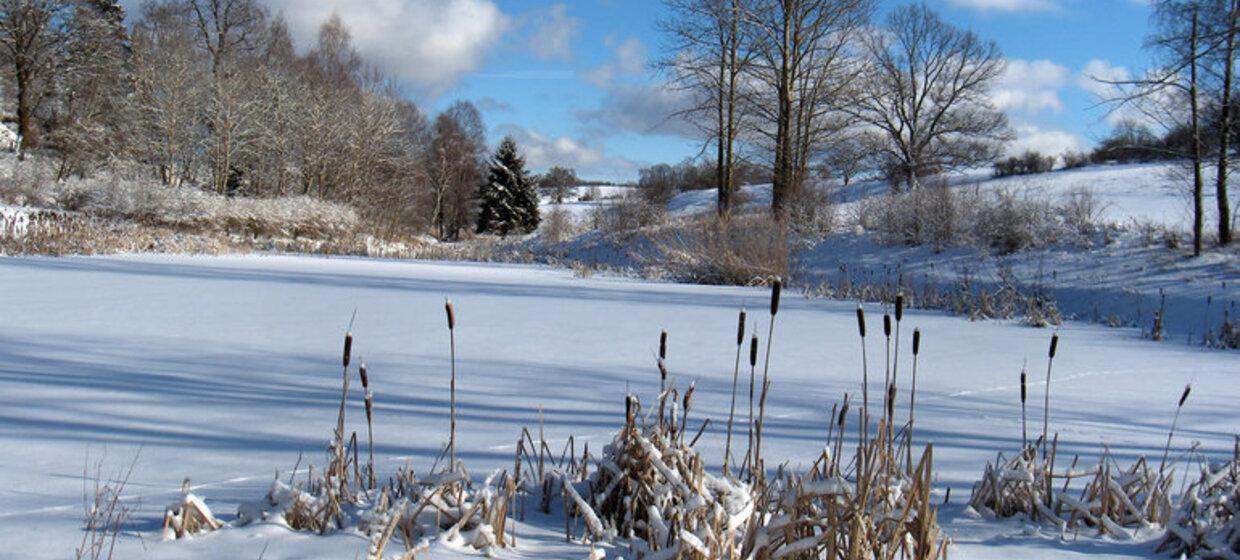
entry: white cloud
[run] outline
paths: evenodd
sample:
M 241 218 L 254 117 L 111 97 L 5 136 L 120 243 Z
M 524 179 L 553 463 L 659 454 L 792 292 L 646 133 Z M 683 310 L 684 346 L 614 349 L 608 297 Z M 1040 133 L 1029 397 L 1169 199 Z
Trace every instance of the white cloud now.
M 283 13 L 298 44 L 304 48 L 314 44 L 319 26 L 334 13 L 338 14 L 352 33 L 355 46 L 367 60 L 411 84 L 421 92 L 433 95 L 441 93 L 452 86 L 461 76 L 478 68 L 486 55 L 510 26 L 510 21 L 492 0 L 318 0 L 311 2 L 300 0 L 264 0 L 274 13 Z
M 998 108 L 1005 111 L 1017 111 L 1029 113 L 1037 113 L 1042 111 L 1061 112 L 1064 107 L 1059 95 L 1059 90 L 1068 84 L 1071 73 L 1068 68 L 1048 60 L 1029 61 L 1018 59 L 1007 60 L 1005 72 L 992 94 L 993 101 Z
M 529 45 L 532 51 L 537 57 L 545 60 L 556 59 L 567 61 L 571 61 L 573 57 L 573 44 L 579 34 L 580 23 L 578 19 L 568 15 L 566 5 L 562 3 L 554 5 L 547 9 L 538 11 L 531 15 L 533 28 L 529 40 Z
M 1059 5 L 1054 0 L 948 0 L 950 4 L 960 7 L 985 11 L 1042 11 L 1059 9 Z
M 1006 155 L 1016 156 L 1028 151 L 1034 151 L 1047 155 L 1057 156 L 1069 151 L 1084 151 L 1088 148 L 1089 144 L 1085 139 L 1075 134 L 1061 130 L 1045 129 L 1032 125 L 1023 124 L 1012 126 L 1017 137 L 1005 146 Z
M 599 148 L 591 146 L 584 142 L 565 136 L 550 136 L 522 126 L 508 124 L 498 127 L 499 131 L 514 138 L 520 150 L 524 154 L 529 170 L 540 172 L 557 165 L 574 168 L 580 176 L 610 178 L 635 176 L 641 164 L 624 158 L 608 156 Z
M 620 42 L 613 37 L 608 37 L 603 41 L 612 54 L 612 60 L 584 71 L 580 77 L 584 80 L 600 88 L 609 88 L 619 77 L 639 75 L 646 71 L 647 59 L 647 48 L 637 37 L 630 37 Z
M 608 90 L 598 109 L 580 112 L 577 117 L 598 135 L 603 136 L 620 131 L 641 134 L 664 134 L 698 139 L 700 132 L 694 125 L 679 114 L 692 105 L 692 101 L 688 93 L 662 83 L 617 85 Z
M 1178 118 L 1187 118 L 1187 115 L 1174 116 L 1178 113 L 1187 111 L 1187 102 L 1183 91 L 1172 88 L 1164 88 L 1152 94 L 1143 96 L 1124 103 L 1117 102 L 1132 92 L 1132 87 L 1116 83 L 1135 79 L 1134 75 L 1125 67 L 1112 65 L 1100 59 L 1093 59 L 1086 64 L 1076 78 L 1077 86 L 1092 95 L 1097 103 L 1103 104 L 1109 109 L 1104 121 L 1113 126 L 1125 120 L 1156 129 L 1160 127 L 1159 119 L 1174 121 Z

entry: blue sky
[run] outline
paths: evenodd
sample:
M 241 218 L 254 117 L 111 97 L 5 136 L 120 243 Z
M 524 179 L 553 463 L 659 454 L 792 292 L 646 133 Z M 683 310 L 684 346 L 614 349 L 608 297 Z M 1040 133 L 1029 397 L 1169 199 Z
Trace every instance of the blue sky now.
M 664 119 L 676 100 L 649 64 L 663 55 L 657 22 L 667 14 L 660 0 L 584 0 L 558 3 L 517 0 L 259 0 L 275 12 L 284 13 L 300 46 L 308 46 L 319 23 L 334 11 L 350 26 L 360 51 L 401 81 L 403 92 L 431 114 L 458 99 L 470 99 L 482 110 L 492 144 L 508 133 L 517 139 L 535 172 L 556 164 L 575 167 L 581 176 L 623 180 L 635 177 L 637 168 L 659 162 L 676 162 L 699 153 L 702 143 L 689 137 L 688 127 Z M 947 20 L 997 42 L 1008 61 L 1007 74 L 994 99 L 1007 113 L 1018 137 L 1011 150 L 1034 148 L 1049 152 L 1087 148 L 1107 133 L 1116 116 L 1094 106 L 1101 88 L 1087 77 L 1124 77 L 1146 66 L 1148 57 L 1142 47 L 1149 16 L 1148 0 L 927 0 Z M 881 0 L 879 17 L 906 0 Z M 135 11 L 137 0 L 125 1 Z

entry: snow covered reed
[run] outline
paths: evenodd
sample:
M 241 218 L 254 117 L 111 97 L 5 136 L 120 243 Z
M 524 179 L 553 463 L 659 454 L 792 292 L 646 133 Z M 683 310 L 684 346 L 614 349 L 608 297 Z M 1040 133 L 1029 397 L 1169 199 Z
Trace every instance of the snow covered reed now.
M 1177 557 L 1208 558 L 1234 558 L 1240 555 L 1240 509 L 1240 441 L 1239 439 L 1231 462 L 1203 465 L 1198 479 L 1193 482 L 1181 498 L 1177 509 L 1171 514 L 1166 533 L 1157 547 L 1158 552 Z

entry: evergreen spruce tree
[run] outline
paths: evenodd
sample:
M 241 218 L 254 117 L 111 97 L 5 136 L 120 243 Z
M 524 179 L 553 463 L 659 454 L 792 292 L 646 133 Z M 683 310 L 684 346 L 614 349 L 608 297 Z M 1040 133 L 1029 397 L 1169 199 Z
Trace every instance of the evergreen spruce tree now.
M 536 229 L 540 220 L 537 195 L 534 188 L 534 179 L 526 172 L 524 158 L 519 154 L 515 141 L 510 137 L 504 137 L 490 164 L 487 182 L 479 189 L 480 208 L 477 227 L 478 233 L 493 232 L 504 236 L 513 231 L 528 233 Z

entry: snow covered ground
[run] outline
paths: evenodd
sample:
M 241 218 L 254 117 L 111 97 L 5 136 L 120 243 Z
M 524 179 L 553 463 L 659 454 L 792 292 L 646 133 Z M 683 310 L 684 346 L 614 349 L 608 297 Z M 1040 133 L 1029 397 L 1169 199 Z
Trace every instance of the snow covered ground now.
M 475 477 L 510 466 L 519 429 L 536 423 L 537 406 L 544 406 L 549 441 L 572 436 L 599 447 L 622 422 L 626 388 L 648 397 L 659 384 L 654 364 L 659 329 L 670 332 L 669 367 L 678 383 L 698 382 L 697 405 L 689 423 L 715 419 L 698 449 L 717 467 L 721 458 L 733 363 L 736 310 L 747 304 L 765 336 L 765 289 L 690 286 L 599 277 L 580 279 L 568 272 L 541 267 L 287 257 L 130 256 L 101 258 L 0 258 L 0 293 L 4 299 L 0 336 L 0 515 L 0 539 L 6 559 L 68 557 L 81 538 L 83 467 L 103 457 L 112 471 L 138 457 L 127 496 L 138 512 L 119 544 L 117 558 L 355 558 L 364 550 L 365 538 L 348 532 L 326 537 L 296 534 L 272 525 L 226 530 L 185 542 L 159 542 L 162 508 L 177 498 L 185 476 L 215 512 L 228 520 L 240 501 L 261 498 L 277 470 L 286 475 L 299 459 L 321 466 L 339 397 L 341 336 L 356 308 L 354 355 L 368 363 L 376 396 L 376 437 L 380 477 L 407 463 L 425 473 L 446 438 L 448 369 L 442 298 L 451 297 L 457 309 L 459 452 Z M 1018 375 L 1023 362 L 1040 378 L 1050 332 L 1006 322 L 975 322 L 931 312 L 909 312 L 903 334 L 920 326 L 924 339 L 918 379 L 918 440 L 935 443 L 939 494 L 953 490 L 941 513 L 954 558 L 1139 558 L 1153 555 L 1149 542 L 1115 542 L 975 519 L 962 511 L 972 483 L 995 453 L 1019 447 Z M 1160 455 L 1181 388 L 1195 384 L 1174 445 L 1178 454 L 1197 441 L 1200 452 L 1217 459 L 1229 454 L 1237 428 L 1236 401 L 1240 370 L 1236 354 L 1141 341 L 1129 330 L 1070 323 L 1063 327 L 1052 387 L 1051 428 L 1061 433 L 1060 453 L 1096 457 L 1103 444 L 1126 461 L 1139 454 Z M 818 453 L 833 402 L 859 390 L 861 356 L 851 304 L 788 295 L 776 323 L 767 442 L 770 465 L 786 459 L 794 468 Z M 499 554 L 511 558 L 585 558 L 585 548 L 564 543 L 555 518 L 520 526 L 520 547 Z M 350 428 L 364 428 L 359 398 L 350 411 Z M 882 364 L 883 347 L 871 336 L 870 364 Z M 441 559 L 461 555 L 441 545 L 429 556 Z
M 1183 188 L 1182 170 L 1177 164 L 1155 163 L 1148 164 L 1104 165 L 1026 176 L 993 179 L 987 169 L 950 176 L 952 189 L 1005 190 L 1060 206 L 1079 193 L 1088 192 L 1096 205 L 1098 222 L 1113 226 L 1109 244 L 1096 235 L 1091 247 L 1065 243 L 1003 255 L 983 248 L 888 245 L 857 227 L 856 213 L 863 202 L 886 194 L 890 188 L 882 181 L 861 181 L 845 187 L 832 186 L 836 209 L 836 233 L 795 255 L 793 282 L 802 288 L 844 282 L 894 285 L 898 280 L 918 286 L 932 285 L 941 290 L 954 290 L 967 281 L 974 288 L 1016 283 L 1023 293 L 1050 294 L 1065 315 L 1092 321 L 1150 329 L 1155 311 L 1166 296 L 1165 329 L 1170 340 L 1200 344 L 1205 336 L 1217 332 L 1226 315 L 1240 317 L 1240 249 L 1214 250 L 1199 258 L 1189 256 L 1189 199 Z M 557 246 L 560 260 L 576 260 L 612 268 L 641 267 L 629 253 L 634 247 L 612 247 L 591 232 L 575 241 Z M 680 217 L 715 212 L 715 190 L 679 192 L 668 204 L 669 216 Z M 742 187 L 740 196 L 750 208 L 764 208 L 770 204 L 770 185 Z M 1182 247 L 1168 250 L 1159 227 L 1178 232 Z M 1205 204 L 1208 216 L 1214 215 L 1215 198 L 1207 193 Z M 1205 224 L 1208 236 L 1213 230 L 1212 219 Z

